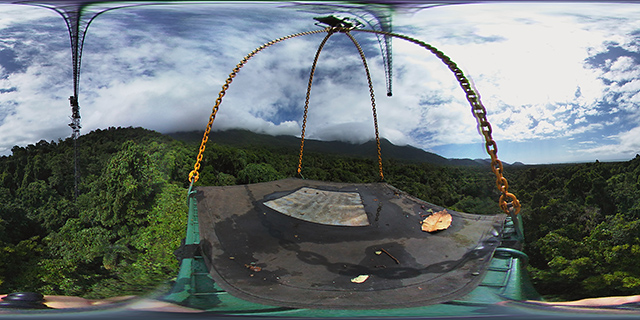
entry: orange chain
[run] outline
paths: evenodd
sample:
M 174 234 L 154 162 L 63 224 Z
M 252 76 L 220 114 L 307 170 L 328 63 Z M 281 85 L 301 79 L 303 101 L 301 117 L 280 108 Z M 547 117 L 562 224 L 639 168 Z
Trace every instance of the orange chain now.
M 320 30 L 310 31 L 298 33 L 279 38 L 266 43 L 251 52 L 240 61 L 229 75 L 216 100 L 205 131 L 201 143 L 194 168 L 189 174 L 189 180 L 192 185 L 195 182 L 199 179 L 199 174 L 200 164 L 203 158 L 203 153 L 204 153 L 211 129 L 220 105 L 227 89 L 239 71 L 247 62 L 251 58 L 264 49 L 282 41 L 292 38 L 300 36 L 327 32 L 330 28 Z
M 486 117 L 487 112 L 486 109 L 480 100 L 480 96 L 474 89 L 460 68 L 445 54 L 434 47 L 422 41 L 406 36 L 389 32 L 369 30 L 354 29 L 353 31 L 381 34 L 400 38 L 418 45 L 426 49 L 438 57 L 441 61 L 445 63 L 454 74 L 461 87 L 465 92 L 467 100 L 472 108 L 472 113 L 474 116 L 485 140 L 485 147 L 487 152 L 491 158 L 491 168 L 496 177 L 496 185 L 501 194 L 499 201 L 499 206 L 505 213 L 510 214 L 513 207 L 513 213 L 517 215 L 521 208 L 521 204 L 514 194 L 508 192 L 508 181 L 503 175 L 503 164 L 497 157 L 497 145 L 492 136 L 492 129 L 490 124 Z
M 305 101 L 301 134 L 301 142 L 299 156 L 299 161 L 297 169 L 297 172 L 300 177 L 303 177 L 301 172 L 303 153 L 305 139 L 306 126 L 310 96 L 310 92 L 312 87 L 313 79 L 315 72 L 319 56 L 324 46 L 330 37 L 335 33 L 335 29 L 330 29 L 324 39 L 323 39 L 316 52 L 310 73 L 307 89 Z
M 217 98 L 204 134 L 194 168 L 189 174 L 189 179 L 192 184 L 198 180 L 200 165 L 213 122 L 227 89 L 239 71 L 251 57 L 269 46 L 294 37 L 325 32 L 329 32 L 323 43 L 336 31 L 346 32 L 359 49 L 366 69 L 369 76 L 361 49 L 348 32 L 355 31 L 387 35 L 399 38 L 416 44 L 430 51 L 448 66 L 465 92 L 467 101 L 471 104 L 473 114 L 485 140 L 485 148 L 491 159 L 491 168 L 496 176 L 496 185 L 501 194 L 499 205 L 504 212 L 518 214 L 522 206 L 514 194 L 508 192 L 508 181 L 503 175 L 503 164 L 497 157 L 497 144 L 492 137 L 492 128 L 486 116 L 486 109 L 480 100 L 480 96 L 474 89 L 460 68 L 446 55 L 434 47 L 426 43 L 408 36 L 382 31 L 345 28 L 326 28 L 321 30 L 298 33 L 273 40 L 259 47 L 243 58 L 230 74 Z M 375 103 L 372 88 L 371 93 L 374 112 L 374 121 L 377 137 L 377 118 L 375 114 Z M 309 92 L 308 91 L 305 109 L 304 124 L 306 119 Z M 298 170 L 299 174 L 304 140 L 301 141 L 301 154 Z M 381 169 L 380 147 L 378 140 L 378 154 Z M 313 71 L 309 81 L 309 87 L 312 83 Z M 321 48 L 319 48 L 316 57 L 315 65 Z M 304 125 L 302 134 L 304 139 Z M 380 172 L 382 178 L 382 170 Z
M 301 171 L 304 145 L 304 141 L 310 93 L 312 85 L 313 78 L 320 53 L 330 36 L 334 34 L 337 30 L 343 32 L 349 37 L 356 47 L 362 60 L 368 83 L 371 100 L 377 149 L 377 153 L 380 179 L 382 182 L 384 179 L 380 142 L 376 109 L 375 96 L 371 77 L 364 52 L 357 41 L 348 31 L 349 29 L 333 28 L 335 29 L 330 30 L 328 35 L 322 41 L 317 50 L 312 66 L 308 84 L 304 110 L 303 119 L 301 138 L 301 142 L 297 172 L 303 178 Z
M 366 74 L 370 93 L 374 124 L 376 141 L 377 148 L 377 152 L 379 168 L 379 173 L 381 181 L 385 180 L 384 179 L 380 142 L 376 109 L 375 96 L 373 87 L 371 77 L 364 53 L 360 45 L 352 35 L 347 30 L 345 33 L 351 40 L 357 48 L 362 60 Z

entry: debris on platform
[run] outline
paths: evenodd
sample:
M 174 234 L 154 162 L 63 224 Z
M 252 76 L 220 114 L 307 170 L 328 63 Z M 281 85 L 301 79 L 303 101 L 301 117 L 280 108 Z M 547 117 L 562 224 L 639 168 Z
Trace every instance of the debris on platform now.
M 362 283 L 366 281 L 370 276 L 368 275 L 358 275 L 360 276 L 351 279 L 351 282 L 356 283 Z
M 452 222 L 452 216 L 444 210 L 434 213 L 425 218 L 421 223 L 421 227 L 423 231 L 428 232 L 432 232 L 442 230 L 449 228 Z
M 255 264 L 253 262 L 252 264 L 248 265 L 250 264 L 245 264 L 245 267 L 252 271 L 257 272 L 261 271 L 262 269 L 261 267 L 253 265 Z

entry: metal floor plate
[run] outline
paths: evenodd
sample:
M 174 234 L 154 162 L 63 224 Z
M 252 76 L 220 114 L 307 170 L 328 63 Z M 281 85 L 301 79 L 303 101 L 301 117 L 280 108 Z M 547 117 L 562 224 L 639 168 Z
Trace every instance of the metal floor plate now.
M 474 215 L 447 210 L 453 217 L 451 228 L 429 234 L 421 230 L 420 222 L 429 209 L 440 212 L 443 208 L 415 198 L 385 183 L 361 184 L 346 184 L 294 179 L 285 179 L 278 181 L 248 185 L 217 187 L 199 187 L 197 198 L 202 251 L 211 275 L 222 288 L 239 298 L 262 304 L 297 308 L 376 309 L 421 306 L 453 300 L 473 290 L 482 278 L 498 241 L 505 215 L 487 216 Z M 329 193 L 358 194 L 368 223 L 360 226 L 333 225 L 306 221 L 273 209 L 265 205 L 277 199 L 284 199 L 297 192 L 311 189 Z M 359 283 L 352 281 L 360 276 L 364 281 Z
M 369 223 L 360 195 L 356 192 L 345 192 L 329 191 L 305 187 L 294 192 L 276 199 L 264 202 L 264 205 L 276 211 L 295 218 L 311 222 L 329 225 L 340 226 L 367 226 Z

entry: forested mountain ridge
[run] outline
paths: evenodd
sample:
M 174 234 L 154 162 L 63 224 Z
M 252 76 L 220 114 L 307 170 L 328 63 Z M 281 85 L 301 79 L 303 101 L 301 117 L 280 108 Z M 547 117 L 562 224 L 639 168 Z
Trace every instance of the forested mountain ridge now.
M 269 148 L 284 150 L 288 152 L 294 152 L 300 148 L 300 138 L 286 135 L 279 135 L 275 136 L 238 129 L 231 129 L 223 131 L 212 131 L 209 137 L 209 141 L 220 144 L 240 148 L 250 148 L 258 146 L 269 146 Z M 471 165 L 486 165 L 489 160 L 477 159 L 450 159 L 409 145 L 399 146 L 392 143 L 386 139 L 381 138 L 381 147 L 383 158 L 389 158 L 400 161 L 446 165 L 466 166 Z M 368 158 L 377 158 L 377 147 L 373 139 L 360 144 L 338 141 L 324 141 L 309 139 L 305 139 L 305 150 L 318 153 L 333 154 L 351 157 Z M 176 139 L 191 143 L 199 143 L 203 135 L 203 131 L 192 131 L 188 132 L 178 132 L 166 134 Z M 504 163 L 505 167 L 511 164 Z
M 0 292 L 35 291 L 47 294 L 79 295 L 92 298 L 147 293 L 176 275 L 179 262 L 172 255 L 185 234 L 187 177 L 193 166 L 200 141 L 178 141 L 168 136 L 140 128 L 110 128 L 85 134 L 78 141 L 80 183 L 78 198 L 74 200 L 73 141 L 69 139 L 13 148 L 11 156 L 0 157 Z M 522 215 L 525 223 L 525 251 L 531 258 L 530 272 L 540 293 L 566 298 L 577 298 L 605 295 L 640 294 L 640 181 L 640 155 L 633 160 L 617 163 L 594 163 L 540 166 L 513 166 L 504 170 L 511 189 L 523 203 Z M 484 214 L 499 213 L 495 177 L 488 166 L 448 166 L 384 159 L 385 181 L 424 200 L 456 210 Z M 294 176 L 298 161 L 297 150 L 261 147 L 241 148 L 209 142 L 204 157 L 198 185 L 221 185 L 251 183 Z M 378 182 L 377 159 L 307 151 L 303 160 L 303 175 L 309 179 L 351 182 Z

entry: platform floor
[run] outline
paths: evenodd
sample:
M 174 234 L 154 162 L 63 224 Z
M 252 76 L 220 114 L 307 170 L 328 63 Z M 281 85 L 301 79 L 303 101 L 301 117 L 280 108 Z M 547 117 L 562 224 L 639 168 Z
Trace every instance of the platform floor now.
M 247 185 L 197 188 L 198 213 L 201 248 L 211 276 L 220 287 L 239 298 L 262 304 L 298 308 L 377 309 L 421 306 L 449 301 L 465 295 L 477 287 L 484 275 L 495 249 L 499 244 L 505 215 L 488 216 L 476 215 L 447 210 L 453 217 L 452 226 L 445 230 L 429 233 L 422 231 L 420 222 L 430 211 L 436 212 L 445 209 L 413 197 L 385 183 L 361 184 L 347 184 L 295 179 L 285 179 L 272 182 Z M 280 199 L 281 204 L 288 196 L 303 188 L 333 193 L 347 192 L 351 200 L 356 192 L 362 203 L 368 224 L 356 226 L 336 225 L 306 221 L 289 213 L 274 210 L 264 203 Z

